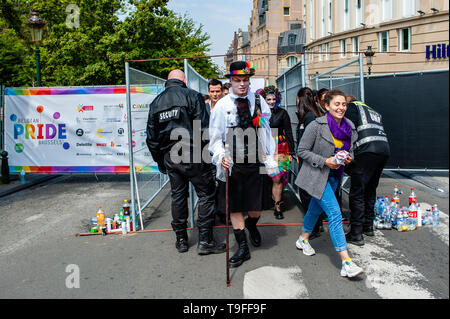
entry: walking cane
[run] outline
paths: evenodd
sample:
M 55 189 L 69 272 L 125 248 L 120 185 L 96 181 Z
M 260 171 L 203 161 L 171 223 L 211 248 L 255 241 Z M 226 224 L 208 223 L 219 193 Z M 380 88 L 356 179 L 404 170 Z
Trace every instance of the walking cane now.
M 225 194 L 226 200 L 225 208 L 226 220 L 226 277 L 227 287 L 231 286 L 230 282 L 229 267 L 229 215 L 229 205 L 228 201 L 229 201 L 228 197 L 229 195 L 228 191 L 229 187 L 229 169 L 227 168 L 225 169 L 226 175 L 226 196 Z

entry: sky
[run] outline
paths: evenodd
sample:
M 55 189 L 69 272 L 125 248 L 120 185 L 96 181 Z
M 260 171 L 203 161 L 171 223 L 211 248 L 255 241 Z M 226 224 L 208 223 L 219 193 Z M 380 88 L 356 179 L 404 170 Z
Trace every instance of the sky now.
M 240 28 L 244 31 L 247 31 L 250 20 L 252 5 L 253 0 L 170 0 L 168 6 L 172 10 L 178 14 L 183 16 L 186 12 L 198 25 L 203 24 L 203 31 L 210 35 L 210 55 L 225 54 L 233 40 L 234 32 Z M 221 57 L 212 59 L 216 64 L 222 67 L 224 66 L 224 59 Z

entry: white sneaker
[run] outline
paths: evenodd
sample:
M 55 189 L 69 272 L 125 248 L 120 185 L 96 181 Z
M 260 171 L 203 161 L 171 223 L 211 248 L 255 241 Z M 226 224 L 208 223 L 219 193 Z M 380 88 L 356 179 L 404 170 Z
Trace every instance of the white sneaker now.
M 348 277 L 350 278 L 355 277 L 363 273 L 364 272 L 362 268 L 358 266 L 349 258 L 347 260 L 342 263 L 342 267 L 340 275 L 343 277 Z
M 315 250 L 313 249 L 308 241 L 303 240 L 301 236 L 300 236 L 298 240 L 296 242 L 296 246 L 299 250 L 303 250 L 303 253 L 308 256 L 316 255 L 315 254 Z

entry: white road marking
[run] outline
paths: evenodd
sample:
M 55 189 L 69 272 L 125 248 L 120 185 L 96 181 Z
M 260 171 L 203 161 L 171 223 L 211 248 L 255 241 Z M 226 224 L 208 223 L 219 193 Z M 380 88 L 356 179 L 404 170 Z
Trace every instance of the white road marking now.
M 24 222 L 26 223 L 30 223 L 28 222 L 34 221 L 43 217 L 45 215 L 43 214 L 37 214 L 32 216 L 31 216 L 25 219 Z
M 438 236 L 442 241 L 448 245 L 449 245 L 449 217 L 446 213 L 442 212 L 439 208 L 439 226 L 435 227 L 432 225 L 425 225 L 420 229 L 429 230 Z M 423 202 L 424 203 L 419 203 L 421 208 L 425 211 L 427 209 L 431 209 L 431 205 L 427 203 Z
M 304 283 L 301 269 L 297 266 L 289 268 L 284 268 L 269 266 L 265 266 L 249 272 L 245 274 L 243 288 L 244 298 L 249 299 L 304 299 L 309 298 L 308 290 Z
M 404 263 L 405 256 L 393 246 L 390 242 L 385 239 L 384 234 L 380 231 L 376 230 L 375 237 L 365 237 L 365 245 L 361 247 L 356 247 L 349 244 L 350 255 L 359 266 L 363 268 L 367 277 L 365 285 L 369 288 L 374 288 L 378 295 L 384 299 L 434 299 L 433 295 L 426 289 L 420 286 L 418 282 L 426 279 L 413 265 Z

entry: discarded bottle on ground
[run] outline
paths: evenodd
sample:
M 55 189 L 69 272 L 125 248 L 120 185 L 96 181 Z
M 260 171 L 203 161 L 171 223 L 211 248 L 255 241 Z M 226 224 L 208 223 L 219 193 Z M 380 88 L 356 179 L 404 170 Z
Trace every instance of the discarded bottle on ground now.
M 101 206 L 99 206 L 98 209 L 96 216 L 97 216 L 97 223 L 100 230 L 100 227 L 104 227 L 105 225 L 105 212 L 103 211 Z
M 417 205 L 417 199 L 416 195 L 414 191 L 414 188 L 411 188 L 411 192 L 409 198 L 409 204 L 411 205 L 412 203 L 416 203 Z
M 435 204 L 432 209 L 432 214 L 433 226 L 435 227 L 439 226 L 439 210 L 437 204 Z
M 129 216 L 130 214 L 130 206 L 127 200 L 124 200 L 123 211 L 125 216 Z
M 22 169 L 20 173 L 20 180 L 21 184 L 25 184 L 26 182 L 26 177 L 25 179 L 26 174 L 24 169 L 22 167 Z

